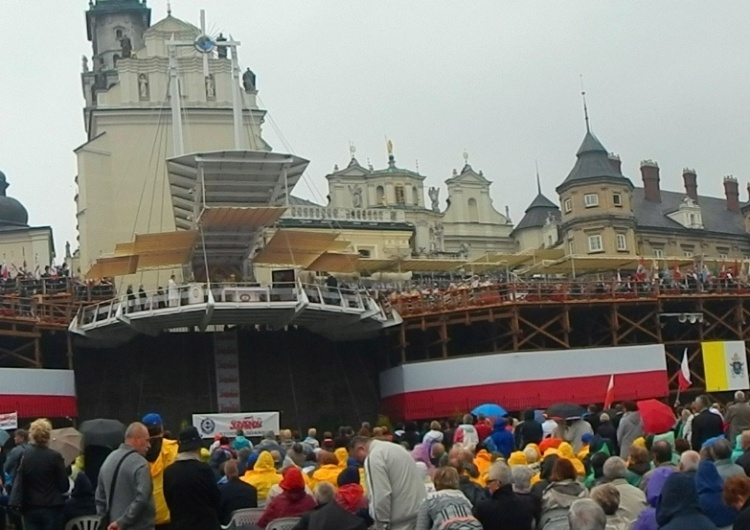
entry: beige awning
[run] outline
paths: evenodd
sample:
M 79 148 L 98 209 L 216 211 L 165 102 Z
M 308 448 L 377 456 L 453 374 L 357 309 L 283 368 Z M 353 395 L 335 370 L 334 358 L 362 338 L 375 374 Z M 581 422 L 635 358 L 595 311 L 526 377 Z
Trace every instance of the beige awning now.
M 138 270 L 171 267 L 188 263 L 192 256 L 192 249 L 188 250 L 168 250 L 157 252 L 152 252 L 145 254 L 139 255 Z
M 262 264 L 299 266 L 305 268 L 309 266 L 320 256 L 326 252 L 344 251 L 351 246 L 350 242 L 337 240 L 339 233 L 332 231 L 319 232 L 315 231 L 282 229 L 275 232 L 271 240 L 267 242 L 263 249 L 252 259 L 253 263 Z
M 325 252 L 305 269 L 312 271 L 325 272 L 352 273 L 357 272 L 358 268 L 358 262 L 360 258 L 359 254 L 347 253 Z
M 425 272 L 444 272 L 458 269 L 466 264 L 467 262 L 463 260 L 431 259 L 406 259 L 399 264 L 402 271 Z
M 359 260 L 357 267 L 359 272 L 373 273 L 393 270 L 398 268 L 398 260 L 392 259 L 363 259 L 365 258 Z
M 283 214 L 287 207 L 227 207 L 210 207 L 204 208 L 199 219 L 199 223 L 202 227 L 209 228 L 233 228 L 237 227 L 250 228 L 268 227 L 274 224 Z
M 195 247 L 198 236 L 198 231 L 192 230 L 178 230 L 180 231 L 141 234 L 137 234 L 133 246 L 133 250 L 135 254 L 143 255 L 152 252 L 159 252 L 167 250 L 191 250 Z
M 126 275 L 135 273 L 138 270 L 139 256 L 135 255 L 119 256 L 104 258 L 99 258 L 89 270 L 86 275 L 86 279 L 99 279 Z

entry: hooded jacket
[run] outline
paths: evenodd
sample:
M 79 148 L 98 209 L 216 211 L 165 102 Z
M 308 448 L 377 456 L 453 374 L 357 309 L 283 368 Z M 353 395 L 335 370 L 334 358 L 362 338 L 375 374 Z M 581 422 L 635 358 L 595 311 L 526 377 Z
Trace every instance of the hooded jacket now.
M 486 482 L 486 475 L 493 462 L 492 456 L 487 450 L 481 449 L 483 450 L 478 451 L 473 461 L 473 462 L 479 473 L 479 477 L 481 482 Z
M 410 453 L 415 462 L 419 462 L 424 463 L 426 467 L 429 475 L 432 476 L 434 473 L 435 469 L 430 459 L 430 446 L 427 444 L 421 443 L 416 445 Z
M 671 467 L 659 467 L 654 470 L 648 482 L 646 489 L 646 496 L 649 507 L 640 513 L 631 530 L 658 530 L 658 524 L 656 520 L 656 508 L 664 486 L 668 477 L 677 471 Z
M 269 452 L 263 451 L 259 456 L 253 468 L 247 470 L 241 480 L 255 487 L 258 495 L 258 502 L 261 503 L 265 501 L 272 486 L 281 482 L 282 476 L 276 471 L 273 458 Z
M 507 430 L 507 420 L 504 418 L 498 418 L 494 423 L 493 431 L 490 437 L 494 443 L 497 452 L 501 454 L 506 460 L 513 451 L 515 447 L 515 441 L 512 433 Z
M 367 509 L 368 503 L 364 494 L 364 490 L 360 484 L 356 483 L 351 483 L 340 486 L 335 498 L 336 502 L 343 508 L 352 514 L 356 514 L 363 509 Z
M 582 484 L 576 481 L 567 480 L 556 482 L 549 483 L 542 496 L 542 507 L 539 528 L 543 528 L 548 522 L 566 517 L 570 507 L 573 502 L 579 499 L 589 497 L 588 492 Z
M 665 481 L 656 510 L 656 519 L 659 530 L 717 530 L 716 525 L 701 512 L 698 495 L 695 486 L 694 479 L 690 476 L 683 473 L 672 473 Z
M 314 471 L 310 477 L 310 489 L 314 491 L 315 487 L 322 482 L 328 482 L 337 490 L 337 479 L 342 470 L 337 464 L 326 464 L 321 466 L 316 470 Z
M 276 496 L 267 506 L 263 514 L 257 523 L 261 528 L 265 528 L 267 524 L 276 519 L 287 517 L 294 517 L 314 509 L 317 506 L 315 500 L 305 491 L 305 483 L 300 470 L 295 467 L 290 467 L 285 470 L 284 476 L 279 485 L 283 491 L 280 495 Z
M 516 448 L 523 450 L 530 443 L 539 444 L 542 440 L 544 435 L 541 423 L 535 420 L 533 409 L 527 409 L 524 413 L 523 422 L 516 427 L 514 435 Z
M 79 473 L 76 477 L 72 492 L 63 509 L 62 522 L 63 528 L 69 520 L 77 517 L 84 516 L 96 515 L 97 512 L 95 502 L 95 496 L 94 489 L 88 477 L 85 473 Z
M 733 524 L 738 514 L 737 510 L 724 504 L 723 499 L 723 482 L 713 462 L 709 460 L 701 460 L 697 471 L 694 478 L 699 500 L 700 507 L 702 511 L 717 527 L 721 527 Z
M 160 450 L 154 462 L 149 462 L 149 467 L 153 485 L 153 496 L 156 512 L 155 524 L 160 525 L 165 524 L 170 522 L 170 516 L 164 495 L 163 488 L 163 482 L 164 470 L 175 461 L 178 451 L 178 442 L 174 440 L 169 440 L 162 437 Z
M 580 459 L 579 459 L 574 455 L 572 446 L 566 442 L 562 442 L 558 447 L 558 456 L 566 459 L 570 461 L 573 465 L 578 476 L 582 477 L 586 475 L 585 467 L 584 466 Z

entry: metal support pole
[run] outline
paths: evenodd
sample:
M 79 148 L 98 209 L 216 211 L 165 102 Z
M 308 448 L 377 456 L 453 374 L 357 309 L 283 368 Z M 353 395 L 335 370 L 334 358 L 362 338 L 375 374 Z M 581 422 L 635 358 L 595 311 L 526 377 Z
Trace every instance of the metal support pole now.
M 235 149 L 240 150 L 244 149 L 244 145 L 242 133 L 243 129 L 243 118 L 240 97 L 240 70 L 238 56 L 237 46 L 233 44 L 232 49 L 232 95 L 233 115 L 234 135 Z
M 184 154 L 184 144 L 181 113 L 178 67 L 174 37 L 168 44 L 169 48 L 170 89 L 170 91 L 173 137 L 173 156 L 180 156 Z

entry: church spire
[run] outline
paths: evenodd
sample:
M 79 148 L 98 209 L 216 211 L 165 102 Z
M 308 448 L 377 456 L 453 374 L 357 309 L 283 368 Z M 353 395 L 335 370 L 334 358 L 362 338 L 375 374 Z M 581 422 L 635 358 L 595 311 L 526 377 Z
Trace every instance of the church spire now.
M 536 181 L 538 192 L 539 195 L 543 194 L 542 193 L 538 164 L 538 160 L 535 160 L 536 172 Z
M 589 117 L 588 112 L 586 98 L 586 93 L 584 89 L 583 81 L 583 77 L 581 73 L 580 77 L 581 83 L 581 93 L 583 104 L 584 116 L 585 120 L 586 132 L 589 133 L 591 132 L 590 129 Z

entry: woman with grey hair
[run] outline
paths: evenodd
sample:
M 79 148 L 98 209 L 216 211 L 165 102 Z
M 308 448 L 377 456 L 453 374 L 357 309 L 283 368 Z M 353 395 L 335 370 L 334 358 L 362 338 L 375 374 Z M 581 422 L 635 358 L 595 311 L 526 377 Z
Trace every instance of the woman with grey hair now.
M 519 503 L 525 504 L 534 516 L 534 528 L 539 521 L 541 512 L 541 497 L 532 493 L 531 485 L 531 481 L 535 473 L 529 466 L 515 466 L 511 468 L 512 482 L 512 487 L 513 491 L 516 496 Z

